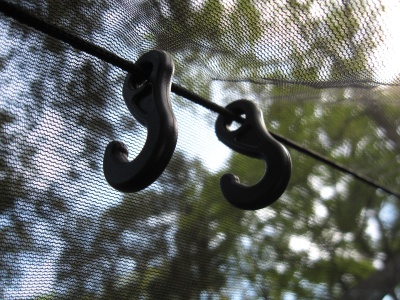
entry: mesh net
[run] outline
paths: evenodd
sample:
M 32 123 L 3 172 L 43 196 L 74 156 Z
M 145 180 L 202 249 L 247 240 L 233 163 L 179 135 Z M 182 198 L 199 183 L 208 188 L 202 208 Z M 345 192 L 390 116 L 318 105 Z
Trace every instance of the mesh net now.
M 219 186 L 220 175 L 229 172 L 236 174 L 247 184 L 255 184 L 263 175 L 265 167 L 262 162 L 235 153 L 219 142 L 214 132 L 215 114 L 173 94 L 172 100 L 179 127 L 177 150 L 163 175 L 147 189 L 133 194 L 122 194 L 107 185 L 101 168 L 104 149 L 110 140 L 121 140 L 128 146 L 131 159 L 140 153 L 146 139 L 146 130 L 129 114 L 122 97 L 122 85 L 127 72 L 35 30 L 2 14 L 0 21 L 1 34 L 0 169 L 0 299 L 11 299 L 386 299 L 400 299 L 400 203 L 398 197 L 373 188 L 318 161 L 291 149 L 293 172 L 288 188 L 281 198 L 270 207 L 256 211 L 242 211 L 231 206 L 222 196 Z M 241 98 L 251 99 L 263 110 L 267 128 L 353 170 L 400 194 L 400 129 L 398 35 L 400 5 L 391 1 L 303 1 L 287 0 L 272 2 L 243 0 L 233 1 L 121 1 L 38 1 L 12 1 L 21 9 L 76 36 L 108 50 L 120 57 L 133 61 L 150 49 L 162 49 L 172 54 L 176 67 L 174 81 L 222 106 Z

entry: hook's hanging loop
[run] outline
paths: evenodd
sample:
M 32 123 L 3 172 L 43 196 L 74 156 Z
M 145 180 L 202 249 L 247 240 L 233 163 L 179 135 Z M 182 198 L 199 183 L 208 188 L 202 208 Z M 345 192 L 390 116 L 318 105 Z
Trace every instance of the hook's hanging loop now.
M 162 173 L 172 157 L 177 141 L 177 129 L 176 120 L 172 110 L 170 99 L 171 84 L 174 68 L 172 57 L 167 52 L 153 50 L 140 57 L 136 64 L 142 69 L 150 74 L 145 81 L 141 81 L 128 74 L 124 83 L 123 94 L 125 102 L 131 113 L 143 126 L 147 127 L 147 136 L 145 145 L 137 157 L 132 161 L 128 161 L 128 151 L 123 143 L 116 141 L 109 143 L 105 151 L 103 163 L 104 174 L 108 183 L 117 190 L 124 192 L 136 192 L 145 188 L 154 182 Z
M 223 195 L 230 203 L 239 208 L 249 210 L 254 210 L 266 207 L 274 202 L 279 198 L 286 188 L 290 178 L 291 172 L 291 159 L 289 153 L 286 148 L 273 138 L 268 132 L 265 126 L 261 110 L 252 102 L 247 100 L 238 100 L 225 107 L 238 115 L 245 115 L 245 122 L 237 129 L 232 131 L 227 127 L 233 122 L 220 114 L 216 122 L 216 134 L 220 141 L 235 151 L 248 156 L 255 158 L 263 159 L 266 163 L 267 167 L 265 175 L 258 183 L 253 186 L 247 186 L 240 184 L 239 178 L 232 174 L 224 174 L 221 179 L 220 184 Z

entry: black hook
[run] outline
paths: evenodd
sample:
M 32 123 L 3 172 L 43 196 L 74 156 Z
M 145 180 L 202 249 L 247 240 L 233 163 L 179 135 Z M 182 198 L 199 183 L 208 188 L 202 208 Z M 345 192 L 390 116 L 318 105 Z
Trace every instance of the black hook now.
M 267 167 L 265 175 L 258 183 L 253 186 L 247 186 L 240 184 L 239 178 L 232 174 L 225 174 L 221 177 L 220 184 L 222 192 L 226 199 L 233 205 L 241 209 L 252 210 L 263 208 L 270 205 L 278 199 L 287 187 L 291 173 L 291 160 L 290 155 L 286 148 L 272 137 L 267 130 L 264 123 L 261 110 L 252 102 L 247 100 L 239 100 L 229 104 L 226 108 L 238 115 L 245 115 L 244 123 L 237 130 L 231 130 L 227 127 L 234 121 L 222 115 L 217 118 L 216 125 L 216 134 L 219 140 L 232 149 L 242 154 L 255 158 L 263 159 L 266 163 Z
M 163 51 L 153 50 L 140 57 L 136 64 L 142 69 L 150 74 L 146 80 L 139 80 L 128 74 L 124 82 L 123 95 L 125 102 L 131 113 L 143 126 L 147 127 L 147 136 L 145 145 L 137 157 L 132 161 L 128 162 L 128 151 L 123 143 L 116 141 L 110 142 L 105 151 L 103 163 L 104 174 L 108 183 L 117 190 L 124 192 L 135 192 L 144 189 L 155 181 L 165 169 L 174 152 L 177 140 L 177 129 L 176 120 L 172 110 L 170 99 L 171 83 L 174 70 L 174 64 L 171 56 Z

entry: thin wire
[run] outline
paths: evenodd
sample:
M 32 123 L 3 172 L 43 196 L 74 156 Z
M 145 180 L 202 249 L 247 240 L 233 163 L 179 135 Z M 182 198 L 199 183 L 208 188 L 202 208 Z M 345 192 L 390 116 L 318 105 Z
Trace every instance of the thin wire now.
M 148 75 L 138 66 L 97 45 L 95 45 L 83 39 L 73 35 L 58 27 L 48 23 L 26 12 L 22 9 L 15 5 L 2 0 L 0 0 L 0 11 L 6 15 L 16 20 L 56 39 L 64 42 L 75 48 L 98 58 L 132 74 L 136 79 L 145 80 Z M 272 136 L 279 141 L 289 147 L 299 152 L 307 155 L 336 169 L 344 173 L 348 174 L 373 187 L 400 198 L 400 194 L 393 190 L 378 183 L 374 180 L 362 175 L 351 169 L 335 162 L 321 155 L 316 152 L 306 148 L 297 143 L 286 138 L 276 133 L 269 131 Z M 172 83 L 171 90 L 172 92 L 208 109 L 240 123 L 244 123 L 245 119 L 229 110 L 210 101 L 202 97 L 179 85 Z
M 172 92 L 187 99 L 208 109 L 219 114 L 223 115 L 228 118 L 243 124 L 245 121 L 245 119 L 229 110 L 223 107 L 196 94 L 185 88 L 173 83 L 171 89 Z
M 344 173 L 348 174 L 369 185 L 375 188 L 379 189 L 400 199 L 400 194 L 393 190 L 389 188 L 382 185 L 374 180 L 351 169 L 333 161 L 326 157 L 312 150 L 306 148 L 297 143 L 286 138 L 276 133 L 269 131 L 269 132 L 275 139 L 289 147 L 297 151 L 315 159 L 340 171 Z

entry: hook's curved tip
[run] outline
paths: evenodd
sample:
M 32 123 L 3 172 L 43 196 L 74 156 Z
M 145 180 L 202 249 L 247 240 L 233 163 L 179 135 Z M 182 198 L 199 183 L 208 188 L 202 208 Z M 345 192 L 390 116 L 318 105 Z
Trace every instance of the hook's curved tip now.
M 240 180 L 239 177 L 233 174 L 225 174 L 221 176 L 220 182 L 221 188 L 225 189 L 225 187 L 236 184 L 240 184 Z
M 103 170 L 105 178 L 109 185 L 118 190 L 122 192 L 135 192 L 139 190 L 136 186 L 131 183 L 128 166 L 129 168 L 128 150 L 124 143 L 116 141 L 113 141 L 108 144 L 104 153 L 103 164 Z
M 115 159 L 122 162 L 128 162 L 128 150 L 124 143 L 117 141 L 112 141 L 107 145 L 104 156 L 103 165 L 108 163 L 107 162 L 111 159 Z
M 278 200 L 287 188 L 291 174 L 291 160 L 289 155 L 282 165 L 282 173 L 274 176 L 266 171 L 266 173 L 257 184 L 250 186 L 242 184 L 238 176 L 231 174 L 224 174 L 220 180 L 220 187 L 223 195 L 228 202 L 239 209 L 248 210 L 256 210 L 264 208 L 271 205 Z M 272 175 L 275 179 L 271 179 Z

